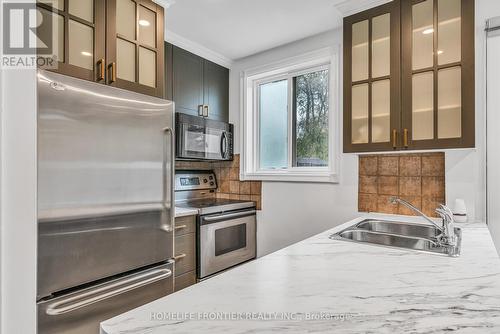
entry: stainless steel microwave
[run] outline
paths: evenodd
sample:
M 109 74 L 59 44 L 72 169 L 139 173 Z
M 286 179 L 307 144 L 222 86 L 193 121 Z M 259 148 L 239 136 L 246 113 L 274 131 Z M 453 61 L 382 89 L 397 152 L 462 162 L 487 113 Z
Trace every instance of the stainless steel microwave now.
M 233 160 L 233 125 L 228 123 L 206 119 L 202 117 L 194 116 L 180 113 L 176 113 L 176 158 L 180 160 Z

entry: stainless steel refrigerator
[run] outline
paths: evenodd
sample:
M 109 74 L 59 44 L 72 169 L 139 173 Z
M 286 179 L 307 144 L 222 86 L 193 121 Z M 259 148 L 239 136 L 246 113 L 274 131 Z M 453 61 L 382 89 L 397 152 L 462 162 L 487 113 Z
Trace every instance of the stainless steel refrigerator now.
M 173 191 L 174 159 L 174 106 L 172 102 L 45 71 L 38 71 L 38 254 L 37 301 L 39 334 L 83 334 L 98 333 L 101 321 L 173 292 L 173 231 L 174 209 Z

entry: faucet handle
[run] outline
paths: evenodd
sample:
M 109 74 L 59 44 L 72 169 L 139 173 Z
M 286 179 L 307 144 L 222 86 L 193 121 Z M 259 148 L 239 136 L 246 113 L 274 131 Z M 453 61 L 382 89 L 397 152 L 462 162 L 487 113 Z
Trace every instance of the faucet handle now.
M 440 207 L 435 210 L 436 213 L 442 218 L 443 222 L 443 226 L 453 221 L 453 215 L 448 212 L 449 211 L 445 209 Z
M 449 215 L 453 218 L 453 213 L 451 209 L 447 206 L 443 204 L 441 204 L 440 203 L 439 208 L 443 210 Z

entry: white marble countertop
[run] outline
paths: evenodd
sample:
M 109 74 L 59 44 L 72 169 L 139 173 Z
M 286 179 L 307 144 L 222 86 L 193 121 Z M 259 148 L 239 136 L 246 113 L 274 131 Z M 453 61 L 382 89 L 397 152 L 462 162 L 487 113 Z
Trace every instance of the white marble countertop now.
M 186 216 L 197 215 L 198 213 L 198 209 L 192 208 L 183 208 L 175 206 L 175 217 L 182 217 Z
M 180 291 L 101 323 L 101 332 L 106 334 L 125 333 L 215 333 L 266 333 L 275 332 L 298 333 L 311 332 L 362 333 L 438 333 L 450 331 L 457 333 L 500 333 L 500 263 L 488 230 L 484 224 L 459 225 L 463 228 L 462 253 L 459 258 L 332 240 L 329 235 L 362 220 L 359 218 Z M 393 220 L 396 216 L 383 216 Z

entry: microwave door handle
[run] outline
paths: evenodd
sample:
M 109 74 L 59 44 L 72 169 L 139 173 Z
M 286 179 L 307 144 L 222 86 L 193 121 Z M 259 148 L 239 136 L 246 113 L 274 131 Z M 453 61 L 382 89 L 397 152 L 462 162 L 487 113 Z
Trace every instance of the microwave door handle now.
M 163 129 L 166 138 L 169 138 L 169 143 L 166 139 L 164 143 L 163 158 L 163 201 L 164 213 L 168 208 L 169 210 L 168 224 L 165 224 L 167 232 L 173 231 L 175 218 L 174 205 L 174 174 L 175 156 L 174 158 L 175 147 L 174 134 L 172 128 L 167 127 Z M 168 162 L 168 157 L 170 158 Z
M 221 151 L 221 155 L 223 159 L 227 158 L 227 137 L 226 132 L 222 132 L 221 139 L 220 149 Z
M 108 299 L 165 279 L 172 276 L 172 270 L 164 268 L 152 271 L 130 278 L 118 281 L 108 286 L 101 287 L 86 291 L 70 297 L 60 300 L 49 305 L 46 310 L 46 314 L 52 316 L 56 316 L 72 312 L 77 310 Z

